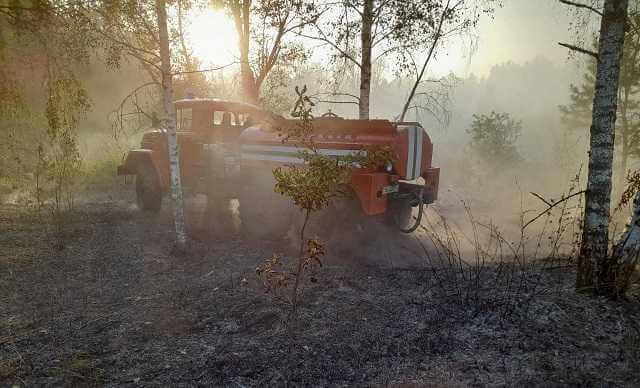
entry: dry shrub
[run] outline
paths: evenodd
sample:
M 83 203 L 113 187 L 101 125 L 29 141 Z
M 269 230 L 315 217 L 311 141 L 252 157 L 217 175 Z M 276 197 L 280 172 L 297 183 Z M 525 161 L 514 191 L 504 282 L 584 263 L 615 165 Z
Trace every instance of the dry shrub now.
M 628 360 L 640 360 L 640 327 L 636 324 L 630 323 L 627 328 L 622 340 L 620 342 L 620 348 L 621 356 Z
M 307 239 L 304 254 L 299 257 L 297 264 L 298 268 L 291 268 L 284 263 L 281 255 L 275 254 L 271 257 L 264 260 L 263 264 L 256 268 L 256 274 L 262 282 L 265 292 L 269 294 L 277 301 L 283 304 L 289 311 L 289 316 L 295 314 L 304 286 L 308 281 L 314 283 L 317 281 L 317 272 L 322 266 L 321 257 L 327 254 L 324 247 L 317 239 Z
M 531 193 L 544 202 L 546 209 L 529 217 L 530 211 L 521 209 L 519 235 L 515 238 L 508 238 L 503 230 L 491 222 L 482 222 L 475 217 L 468 202 L 462 201 L 468 225 L 466 230 L 451 225 L 443 215 L 425 216 L 421 229 L 427 235 L 427 245 L 418 239 L 429 264 L 435 283 L 433 290 L 454 306 L 460 307 L 456 311 L 466 317 L 473 317 L 486 312 L 498 313 L 502 320 L 525 316 L 533 299 L 542 293 L 550 292 L 555 285 L 543 283 L 543 272 L 552 269 L 560 269 L 565 274 L 569 273 L 568 269 L 574 265 L 580 236 L 581 220 L 581 192 L 577 191 L 578 175 L 571 182 L 567 192 L 557 200 L 543 198 L 537 194 Z M 531 234 L 532 225 L 537 225 L 537 230 Z
M 19 366 L 19 359 L 5 359 L 0 361 L 0 378 L 5 379 L 9 379 L 14 377 L 17 373 Z

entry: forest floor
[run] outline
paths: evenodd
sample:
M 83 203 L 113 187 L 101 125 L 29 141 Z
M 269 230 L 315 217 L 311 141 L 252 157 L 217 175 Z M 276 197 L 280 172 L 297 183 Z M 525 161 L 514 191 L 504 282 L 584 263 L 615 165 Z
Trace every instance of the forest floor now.
M 449 387 L 476 386 L 640 386 L 640 303 L 637 297 L 614 302 L 573 292 L 574 270 L 571 265 L 527 267 L 537 287 L 525 281 L 510 299 L 463 298 L 439 291 L 437 272 L 423 259 L 403 262 L 376 258 L 328 257 L 315 282 L 306 285 L 296 321 L 286 322 L 287 306 L 267 295 L 254 269 L 281 247 L 271 241 L 249 242 L 239 238 L 200 238 L 192 243 L 188 254 L 173 255 L 170 215 L 166 210 L 155 216 L 138 212 L 129 186 L 122 195 L 103 191 L 79 202 L 64 235 L 65 246 L 59 250 L 50 224 L 14 205 L 3 204 L 0 211 L 0 386 L 262 386 L 266 385 L 359 386 L 384 385 Z M 200 211 L 197 205 L 189 204 L 187 217 Z

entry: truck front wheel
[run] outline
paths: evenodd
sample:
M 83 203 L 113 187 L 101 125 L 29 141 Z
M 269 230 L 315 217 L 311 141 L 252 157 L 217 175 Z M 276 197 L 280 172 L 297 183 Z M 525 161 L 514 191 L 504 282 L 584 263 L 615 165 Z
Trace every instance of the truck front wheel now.
M 148 165 L 143 165 L 138 167 L 136 175 L 136 197 L 138 206 L 141 210 L 151 212 L 157 212 L 161 209 L 162 195 L 162 191 L 160 186 L 158 177 L 154 169 Z

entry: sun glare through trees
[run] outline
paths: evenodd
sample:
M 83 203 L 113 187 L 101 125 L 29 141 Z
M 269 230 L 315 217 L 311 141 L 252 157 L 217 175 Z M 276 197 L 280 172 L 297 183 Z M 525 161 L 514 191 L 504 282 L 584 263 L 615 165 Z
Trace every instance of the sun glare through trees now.
M 193 54 L 202 61 L 203 65 L 208 66 L 219 66 L 229 64 L 238 60 L 238 40 L 236 30 L 232 19 L 226 14 L 224 10 L 215 10 L 207 9 L 203 10 L 195 9 L 189 15 L 188 20 L 190 24 L 187 28 L 187 33 L 191 44 L 193 48 Z
M 640 0 L 0 0 L 0 386 L 305 387 L 640 387 Z

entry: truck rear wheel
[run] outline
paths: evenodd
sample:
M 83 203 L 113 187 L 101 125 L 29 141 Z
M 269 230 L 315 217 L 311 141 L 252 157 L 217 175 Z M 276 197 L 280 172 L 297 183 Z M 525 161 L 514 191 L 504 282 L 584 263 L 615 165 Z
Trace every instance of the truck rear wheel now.
M 389 200 L 388 204 L 387 213 L 387 218 L 386 222 L 388 226 L 393 227 L 398 230 L 403 229 L 407 229 L 414 225 L 415 221 L 412 215 L 412 210 L 413 208 L 409 200 L 401 199 L 396 200 Z
M 252 176 L 250 184 L 244 187 L 241 191 L 239 201 L 239 209 L 242 233 L 249 239 L 281 239 L 286 237 L 288 232 L 292 225 L 292 218 L 295 212 L 295 208 L 288 198 L 278 193 L 274 192 L 274 180 L 271 174 L 265 174 L 265 177 Z
M 305 229 L 305 239 L 318 238 L 321 242 L 326 243 L 330 253 L 340 256 L 346 256 L 359 253 L 365 245 L 376 239 L 376 234 L 372 232 L 371 226 L 374 222 L 371 217 L 364 215 L 359 201 L 353 192 L 343 197 L 333 199 L 326 208 L 311 214 Z M 298 246 L 302 227 L 305 216 L 304 211 L 294 210 L 289 236 L 294 245 Z
M 157 174 L 156 173 L 152 166 L 146 165 L 142 165 L 138 167 L 136 175 L 136 193 L 137 205 L 141 210 L 151 212 L 158 212 L 161 208 L 162 196 L 162 192 Z

